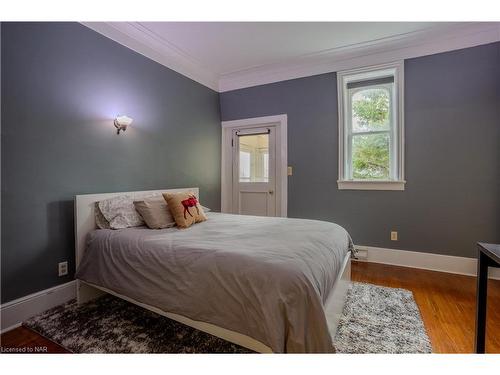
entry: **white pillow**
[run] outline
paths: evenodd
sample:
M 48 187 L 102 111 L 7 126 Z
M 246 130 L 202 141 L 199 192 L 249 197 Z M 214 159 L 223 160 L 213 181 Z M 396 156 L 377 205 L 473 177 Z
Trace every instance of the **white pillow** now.
M 145 224 L 142 218 L 136 210 L 131 196 L 126 195 L 119 196 L 104 200 L 99 202 L 99 207 L 103 215 L 109 223 L 111 229 L 119 229 L 140 226 Z
M 94 212 L 95 216 L 95 220 L 96 224 L 99 229 L 110 229 L 110 225 L 108 221 L 104 216 L 101 211 L 99 207 L 99 202 L 95 202 Z

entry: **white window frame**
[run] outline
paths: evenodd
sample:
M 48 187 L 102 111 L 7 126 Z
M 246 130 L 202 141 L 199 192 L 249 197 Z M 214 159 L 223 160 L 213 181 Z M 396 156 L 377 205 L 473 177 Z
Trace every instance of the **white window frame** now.
M 343 190 L 404 190 L 405 185 L 404 162 L 404 61 L 398 61 L 391 63 L 338 72 L 337 77 L 339 127 L 338 131 L 339 135 L 338 181 L 338 189 Z M 391 76 L 395 77 L 392 95 L 392 111 L 391 116 L 393 125 L 390 130 L 390 157 L 391 179 L 387 180 L 368 180 L 354 179 L 350 177 L 351 155 L 351 148 L 352 120 L 350 104 L 351 100 L 347 87 L 348 83 Z

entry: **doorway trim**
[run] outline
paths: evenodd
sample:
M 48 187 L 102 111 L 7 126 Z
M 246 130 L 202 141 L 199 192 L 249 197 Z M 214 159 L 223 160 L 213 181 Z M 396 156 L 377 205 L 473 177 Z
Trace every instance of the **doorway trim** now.
M 277 212 L 277 217 L 287 217 L 287 195 L 288 189 L 287 182 L 288 178 L 287 173 L 287 168 L 288 164 L 287 157 L 287 114 L 282 114 L 278 115 L 250 118 L 221 122 L 222 128 L 221 173 L 221 213 L 232 213 L 232 148 L 231 143 L 233 130 L 243 128 L 257 128 L 272 125 L 276 127 L 276 134 L 279 138 L 279 146 L 276 148 L 277 158 L 276 168 L 278 169 L 276 179 L 277 185 L 276 189 L 280 191 L 280 200 L 279 209 Z

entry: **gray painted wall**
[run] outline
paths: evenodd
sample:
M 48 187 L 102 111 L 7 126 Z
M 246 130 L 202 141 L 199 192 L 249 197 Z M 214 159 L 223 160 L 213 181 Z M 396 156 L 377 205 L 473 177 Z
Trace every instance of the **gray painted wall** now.
M 73 196 L 77 194 L 187 186 L 200 186 L 202 203 L 217 210 L 220 206 L 220 140 L 219 97 L 216 93 L 78 24 L 70 23 L 1 23 L 1 163 L 2 211 L 1 240 L 2 303 L 68 281 L 74 271 Z M 224 120 L 287 113 L 289 120 L 289 164 L 294 166 L 294 174 L 289 180 L 289 216 L 330 220 L 345 226 L 359 244 L 474 257 L 474 241 L 500 242 L 500 43 L 483 46 L 406 61 L 406 161 L 407 187 L 404 192 L 337 191 L 337 116 L 336 75 L 332 73 L 229 92 L 220 95 L 220 110 Z M 111 120 L 120 112 L 134 118 L 133 127 L 117 137 Z M 70 261 L 70 276 L 57 278 L 57 262 Z M 388 241 L 391 229 L 399 230 L 400 242 Z
M 405 66 L 406 191 L 402 192 L 376 191 L 338 191 L 336 183 L 338 172 L 338 158 L 337 135 L 338 131 L 336 73 L 319 75 L 222 93 L 220 97 L 222 120 L 229 120 L 286 113 L 288 117 L 288 158 L 295 174 L 289 178 L 288 216 L 332 221 L 344 226 L 351 234 L 356 244 L 469 257 L 475 257 L 475 241 L 500 242 L 500 42 L 467 49 L 407 60 Z M 399 242 L 390 241 L 390 230 L 399 231 Z
M 74 271 L 73 196 L 77 194 L 154 189 L 168 187 L 200 186 L 202 204 L 215 209 L 220 209 L 220 132 L 219 101 L 217 93 L 130 50 L 77 23 L 1 23 L 1 109 L 2 121 L 1 158 L 2 196 L 1 281 L 2 303 L 70 280 Z M 135 119 L 132 128 L 117 136 L 111 120 L 118 114 L 126 114 Z M 57 262 L 70 261 L 70 276 L 57 277 Z

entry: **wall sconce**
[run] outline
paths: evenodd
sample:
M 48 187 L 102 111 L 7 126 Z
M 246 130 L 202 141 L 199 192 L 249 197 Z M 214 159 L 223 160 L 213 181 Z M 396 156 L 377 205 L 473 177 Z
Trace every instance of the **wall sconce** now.
M 121 134 L 120 133 L 121 130 L 126 131 L 127 127 L 133 122 L 133 119 L 127 116 L 123 115 L 121 116 L 117 116 L 115 120 L 114 121 L 114 125 L 117 129 L 117 134 Z

